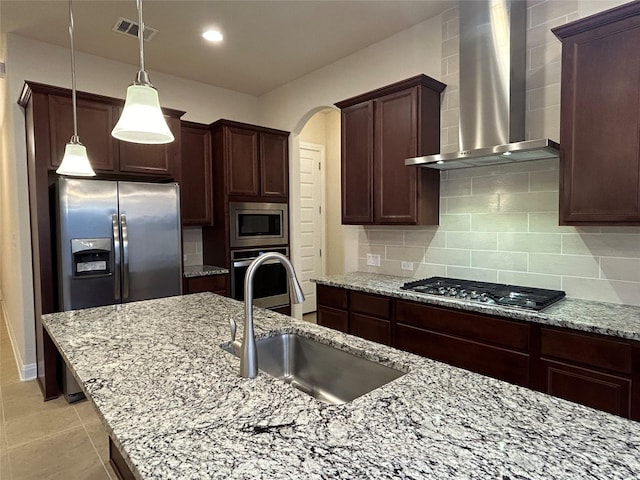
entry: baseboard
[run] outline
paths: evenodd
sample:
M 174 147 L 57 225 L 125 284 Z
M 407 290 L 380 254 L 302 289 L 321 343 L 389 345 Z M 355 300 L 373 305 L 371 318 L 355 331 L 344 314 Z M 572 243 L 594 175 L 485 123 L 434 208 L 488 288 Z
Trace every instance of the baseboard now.
M 8 321 L 9 316 L 8 316 L 5 302 L 0 299 L 0 304 L 2 311 L 6 329 L 11 343 L 15 362 L 18 369 L 18 373 L 21 381 L 27 381 L 37 379 L 37 363 L 25 364 L 21 358 L 19 349 L 16 348 L 15 337 L 11 325 Z

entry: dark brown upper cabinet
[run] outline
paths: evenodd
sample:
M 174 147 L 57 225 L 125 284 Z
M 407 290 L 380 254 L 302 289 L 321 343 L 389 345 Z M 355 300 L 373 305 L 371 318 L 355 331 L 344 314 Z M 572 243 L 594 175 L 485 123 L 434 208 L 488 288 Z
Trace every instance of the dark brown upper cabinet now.
M 562 41 L 562 56 L 560 154 L 560 225 L 640 225 L 640 54 L 640 3 L 633 2 L 553 29 L 553 33 Z
M 127 178 L 173 179 L 179 182 L 180 176 L 180 117 L 184 112 L 164 109 L 167 122 L 176 139 L 173 143 L 161 145 L 144 145 L 119 141 L 111 136 L 111 131 L 119 119 L 124 100 L 77 91 L 78 136 L 85 146 L 92 166 L 99 177 L 110 178 L 116 177 Z M 19 104 L 26 107 L 29 102 L 34 102 L 34 111 L 33 125 L 38 137 L 37 146 L 38 165 L 49 171 L 55 171 L 61 162 L 65 148 L 73 133 L 73 110 L 70 90 L 26 81 Z
M 183 225 L 213 225 L 212 180 L 211 132 L 208 125 L 182 121 L 181 129 L 182 167 L 181 178 L 181 212 Z
M 440 173 L 436 170 L 405 166 L 404 162 L 407 158 L 438 153 L 440 149 L 440 96 L 446 85 L 424 74 L 336 103 L 342 112 L 342 224 L 397 224 L 412 225 L 439 224 L 439 195 Z
M 224 186 L 226 194 L 232 200 L 251 201 L 288 202 L 288 132 L 226 120 L 220 120 L 211 125 L 214 137 L 222 142 L 221 149 L 215 148 L 214 162 L 220 174 L 224 176 Z

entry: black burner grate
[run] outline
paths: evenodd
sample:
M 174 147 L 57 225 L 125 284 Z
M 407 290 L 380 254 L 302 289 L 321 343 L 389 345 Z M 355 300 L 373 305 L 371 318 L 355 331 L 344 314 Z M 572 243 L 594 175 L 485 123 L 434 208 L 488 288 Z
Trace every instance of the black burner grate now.
M 476 301 L 488 304 L 494 304 L 536 310 L 541 310 L 566 297 L 564 291 L 528 287 L 442 277 L 431 277 L 424 279 L 405 283 L 400 289 L 422 293 L 457 298 L 463 300 Z

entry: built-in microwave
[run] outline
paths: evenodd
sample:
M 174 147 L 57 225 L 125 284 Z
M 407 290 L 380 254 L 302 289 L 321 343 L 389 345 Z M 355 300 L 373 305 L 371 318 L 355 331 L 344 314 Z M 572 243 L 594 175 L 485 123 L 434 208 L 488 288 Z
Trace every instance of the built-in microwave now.
M 257 247 L 275 245 L 287 245 L 289 240 L 288 231 L 288 205 L 284 203 L 229 202 L 230 226 L 230 248 Z

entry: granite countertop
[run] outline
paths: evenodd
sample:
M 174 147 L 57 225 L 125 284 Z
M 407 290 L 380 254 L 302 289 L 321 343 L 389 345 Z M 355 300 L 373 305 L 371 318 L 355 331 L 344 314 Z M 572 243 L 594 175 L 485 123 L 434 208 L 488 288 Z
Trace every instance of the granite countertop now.
M 225 268 L 221 267 L 206 265 L 198 265 L 194 266 L 187 266 L 183 267 L 183 276 L 187 278 L 228 274 L 229 270 Z
M 259 336 L 285 331 L 295 331 L 409 373 L 345 405 L 325 405 L 286 384 L 261 372 L 254 380 L 238 377 L 239 360 L 219 347 L 229 340 L 229 317 L 242 323 L 243 303 L 209 293 L 191 295 L 45 315 L 42 322 L 100 414 L 110 435 L 137 478 L 144 479 L 453 479 L 640 479 L 640 423 L 628 420 L 378 344 L 262 309 L 255 309 L 256 331 Z
M 640 340 L 640 307 L 567 298 L 540 311 L 527 310 L 460 300 L 454 298 L 423 294 L 400 290 L 400 286 L 411 280 L 403 277 L 361 272 L 346 273 L 348 274 L 327 276 L 312 280 L 319 284 L 344 288 L 435 305 L 488 314 L 537 323 L 568 328 L 633 340 Z

